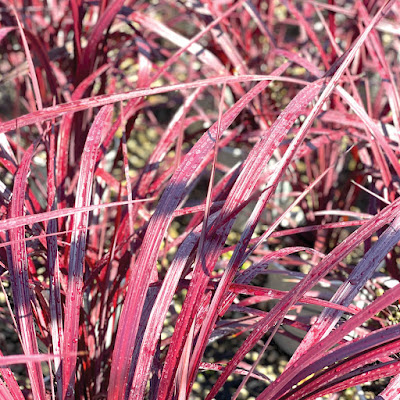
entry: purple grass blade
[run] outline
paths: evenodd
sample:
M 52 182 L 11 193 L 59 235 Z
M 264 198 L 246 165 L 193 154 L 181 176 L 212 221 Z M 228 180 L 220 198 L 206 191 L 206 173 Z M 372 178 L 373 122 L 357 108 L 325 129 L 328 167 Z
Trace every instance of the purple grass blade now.
M 82 300 L 83 272 L 83 266 L 85 253 L 88 217 L 88 212 L 78 212 L 74 215 L 68 275 L 68 290 L 66 294 L 66 302 L 64 332 L 64 356 L 62 365 L 63 373 L 63 389 L 62 387 L 63 398 L 74 398 L 76 355 L 78 346 L 79 328 L 79 319 Z M 93 177 L 98 148 L 100 147 L 102 136 L 111 116 L 112 106 L 106 106 L 101 109 L 94 121 L 87 137 L 82 157 L 80 173 L 76 197 L 75 206 L 80 207 L 89 206 L 91 199 Z
M 293 386 L 295 379 L 300 370 L 306 368 L 321 357 L 328 350 L 342 339 L 346 335 L 367 320 L 396 300 L 400 294 L 400 284 L 387 291 L 364 309 L 360 311 L 349 320 L 337 328 L 329 335 L 315 345 L 312 352 L 302 356 L 294 363 L 275 381 L 259 396 L 259 400 L 270 398 L 270 396 L 282 395 Z
M 23 350 L 26 356 L 39 354 L 31 305 L 31 295 L 29 286 L 28 265 L 26 244 L 17 240 L 25 238 L 25 231 L 24 227 L 10 229 L 11 251 L 11 256 L 8 261 L 9 265 L 9 270 L 14 301 L 17 324 L 22 341 Z M 30 165 L 33 155 L 34 147 L 32 144 L 25 153 L 15 177 L 13 192 L 13 196 L 10 207 L 10 218 L 21 216 L 24 214 L 25 195 L 28 175 L 30 170 Z M 43 376 L 40 363 L 35 363 L 29 362 L 27 366 L 32 388 L 32 392 L 34 399 L 41 400 L 45 400 L 45 390 Z
M 61 294 L 60 273 L 60 265 L 56 235 L 47 236 L 48 263 L 49 283 L 50 289 L 49 302 L 51 321 L 51 336 L 53 347 L 53 354 L 60 355 L 64 344 L 63 339 L 63 320 Z M 53 210 L 57 209 L 56 202 L 55 165 L 55 145 L 55 132 L 51 131 L 49 141 L 49 148 L 47 156 L 48 195 L 47 204 L 47 211 Z M 58 387 L 62 388 L 62 382 L 61 359 L 54 358 L 55 375 Z M 47 226 L 46 233 L 51 234 L 57 233 L 57 222 L 55 219 L 48 221 Z M 59 400 L 61 398 L 61 390 L 57 392 Z
M 396 216 L 394 220 L 377 241 L 352 271 L 347 279 L 336 292 L 330 301 L 346 306 L 349 305 L 360 290 L 378 267 L 381 262 L 389 252 L 400 240 L 400 217 Z M 292 357 L 287 367 L 293 363 L 317 342 L 328 334 L 335 326 L 342 314 L 340 311 L 335 311 L 331 309 L 326 309 L 320 315 Z
M 353 377 L 350 373 L 350 377 L 342 382 L 336 383 L 332 383 L 328 388 L 306 396 L 303 400 L 313 400 L 321 397 L 331 393 L 339 392 L 347 388 L 380 379 L 385 378 L 389 376 L 393 376 L 398 370 L 400 366 L 400 361 L 394 360 L 387 363 L 369 366 L 366 367 L 357 371 L 357 375 Z
M 359 370 L 367 364 L 374 363 L 398 352 L 400 348 L 400 344 L 398 340 L 387 343 L 390 337 L 385 331 L 385 335 L 373 349 L 370 349 L 371 344 L 362 339 L 358 341 L 353 341 L 344 349 L 350 352 L 347 354 L 334 354 L 340 351 L 334 351 L 327 356 L 322 358 L 319 364 L 323 364 L 324 371 L 318 374 L 318 377 L 312 378 L 299 388 L 291 392 L 295 392 L 287 398 L 293 400 L 305 397 L 310 393 L 321 391 L 328 386 L 331 386 L 333 382 L 340 380 L 345 380 L 352 371 L 355 376 L 358 369 Z M 351 346 L 352 344 L 364 346 L 359 354 L 354 354 L 354 350 Z M 333 359 L 337 360 L 335 365 L 331 360 Z

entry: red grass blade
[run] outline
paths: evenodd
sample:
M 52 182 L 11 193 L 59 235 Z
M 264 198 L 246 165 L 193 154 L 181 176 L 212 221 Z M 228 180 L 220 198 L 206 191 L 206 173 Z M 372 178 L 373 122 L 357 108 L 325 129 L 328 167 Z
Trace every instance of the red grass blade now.
M 96 24 L 88 39 L 88 43 L 83 51 L 82 60 L 79 67 L 79 74 L 81 78 L 84 78 L 92 72 L 92 69 L 96 59 L 96 55 L 100 41 L 104 39 L 104 35 L 103 32 L 110 26 L 116 15 L 121 8 L 125 0 L 116 0 L 110 3 L 104 11 L 99 20 Z M 77 39 L 77 43 L 79 43 L 78 38 Z
M 78 212 L 88 212 L 105 208 L 116 207 L 130 204 L 130 201 L 120 201 L 104 204 L 92 205 L 73 208 L 67 208 L 59 210 L 55 210 L 32 215 L 27 215 L 23 217 L 16 217 L 5 220 L 0 220 L 0 230 L 9 230 L 15 228 L 22 227 L 26 225 L 32 225 L 39 222 L 43 222 L 48 221 L 59 218 L 73 215 Z M 133 200 L 132 203 L 136 203 L 154 201 L 156 198 L 147 198 L 149 199 L 137 200 Z
M 11 394 L 3 398 L 5 399 L 9 399 L 24 400 L 24 397 L 22 392 L 14 376 L 14 375 L 10 369 L 4 365 L 1 365 L 0 369 L 0 373 L 2 378 L 2 383 L 4 382 L 7 386 L 7 393 Z M 5 358 L 0 350 L 0 362 Z M 23 356 L 19 356 L 22 357 L 26 357 L 25 355 Z
M 267 75 L 243 75 L 241 76 L 227 76 L 217 77 L 201 80 L 194 82 L 144 89 L 140 89 L 130 92 L 118 94 L 102 95 L 80 100 L 72 101 L 68 103 L 46 108 L 0 124 L 0 133 L 5 132 L 28 125 L 36 123 L 40 123 L 68 113 L 81 111 L 94 107 L 98 107 L 131 99 L 158 94 L 172 92 L 178 90 L 185 90 L 195 88 L 204 87 L 226 83 L 231 84 L 242 82 L 263 81 L 270 81 L 277 80 L 303 84 L 306 82 L 295 78 L 271 76 Z
M 69 147 L 72 125 L 74 113 L 70 113 L 63 116 L 61 123 L 59 135 L 59 144 L 57 148 L 57 166 L 56 175 L 57 179 L 58 195 L 61 206 L 63 209 L 65 204 L 64 198 L 65 194 L 65 182 L 68 172 L 68 165 Z M 71 95 L 71 101 L 80 100 L 90 85 L 92 85 L 96 78 L 105 72 L 110 66 L 105 64 L 92 73 L 79 84 Z
M 64 328 L 64 344 L 62 369 L 63 373 L 63 389 L 62 387 L 63 398 L 74 398 L 75 374 L 75 367 L 77 357 L 70 354 L 76 354 L 78 346 L 80 309 L 82 301 L 83 269 L 88 219 L 88 212 L 78 212 L 74 215 L 69 264 L 68 279 L 68 290 L 66 294 L 66 304 Z M 77 191 L 75 206 L 78 208 L 87 206 L 91 203 L 92 185 L 93 177 L 98 148 L 100 147 L 102 136 L 111 116 L 112 106 L 107 106 L 102 108 L 96 117 L 90 130 L 85 145 L 81 162 L 81 167 Z

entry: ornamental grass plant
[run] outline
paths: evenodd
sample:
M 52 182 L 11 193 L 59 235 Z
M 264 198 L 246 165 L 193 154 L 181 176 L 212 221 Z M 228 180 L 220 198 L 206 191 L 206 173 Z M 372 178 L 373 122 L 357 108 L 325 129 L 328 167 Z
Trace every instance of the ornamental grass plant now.
M 316 399 L 399 399 L 400 387 L 399 243 L 400 239 L 400 100 L 399 92 L 400 4 L 397 0 L 283 0 L 208 0 L 188 1 L 158 0 L 0 0 L 0 399 L 170 400 L 207 399 L 307 400 Z M 270 348 L 287 355 L 288 362 L 276 369 Z

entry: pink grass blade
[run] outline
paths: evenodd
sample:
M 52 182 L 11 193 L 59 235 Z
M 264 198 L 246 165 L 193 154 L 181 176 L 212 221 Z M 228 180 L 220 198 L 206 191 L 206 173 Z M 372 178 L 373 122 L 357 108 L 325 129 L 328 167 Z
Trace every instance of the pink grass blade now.
M 360 118 L 372 134 L 377 143 L 380 145 L 389 159 L 398 176 L 400 176 L 400 167 L 397 157 L 391 148 L 388 144 L 382 133 L 375 122 L 373 121 L 362 107 L 342 88 L 339 85 L 336 89 L 339 93 L 342 98 L 348 103 L 353 110 Z
M 158 78 L 174 63 L 178 60 L 180 56 L 194 44 L 197 42 L 207 33 L 224 19 L 228 17 L 228 16 L 245 2 L 245 0 L 238 0 L 236 2 L 217 18 L 214 20 L 196 35 L 191 39 L 187 41 L 182 39 L 182 47 L 177 51 L 166 61 L 155 75 L 154 80 Z M 220 63 L 215 64 L 210 64 L 212 68 L 216 69 L 216 72 L 221 72 L 221 68 Z M 209 65 L 207 62 L 206 65 Z M 151 26 L 148 27 L 151 28 Z
M 388 386 L 376 397 L 376 400 L 396 400 L 400 391 L 400 376 L 398 373 L 390 382 Z
M 314 75 L 315 77 L 320 78 L 324 75 L 323 71 L 317 68 L 314 64 L 302 57 L 298 54 L 296 53 L 292 53 L 286 50 L 280 49 L 275 49 L 273 53 L 279 56 L 282 56 L 295 63 L 301 66 Z
M 20 354 L 15 355 L 6 356 L 0 355 L 0 367 L 3 369 L 9 366 L 20 364 L 38 363 L 53 360 L 60 356 L 52 354 L 34 354 L 30 355 Z
M 129 233 L 132 238 L 134 231 L 134 211 L 132 199 L 132 189 L 131 180 L 129 172 L 128 150 L 127 146 L 126 133 L 126 121 L 124 118 L 123 109 L 123 105 L 121 101 L 120 106 L 120 110 L 122 122 L 122 142 L 121 144 L 123 156 L 124 169 L 125 177 L 127 188 L 127 192 L 129 204 L 128 205 Z
M 74 398 L 76 355 L 70 355 L 77 352 L 79 333 L 79 319 L 82 300 L 83 272 L 84 255 L 85 253 L 88 218 L 88 212 L 79 212 L 74 215 L 69 263 L 68 280 L 68 289 L 66 299 L 65 319 L 64 328 L 64 356 L 62 365 L 63 375 L 63 389 L 62 387 L 63 398 Z M 75 206 L 80 207 L 89 206 L 91 199 L 93 177 L 98 148 L 100 147 L 103 133 L 109 122 L 112 110 L 112 106 L 106 106 L 101 109 L 94 121 L 87 137 L 81 161 L 81 166 L 76 198 Z
M 186 47 L 190 40 L 186 38 L 169 28 L 165 25 L 157 20 L 139 12 L 135 12 L 130 15 L 131 19 L 145 28 L 156 33 L 165 39 L 180 47 Z M 226 70 L 223 64 L 214 54 L 197 43 L 192 43 L 187 49 L 188 52 L 197 56 L 200 61 L 206 65 L 208 65 L 218 73 L 221 74 L 226 74 Z
M 139 357 L 135 370 L 135 374 L 131 389 L 131 394 L 134 398 L 141 399 L 146 383 L 152 357 L 155 351 L 158 339 L 162 329 L 164 320 L 170 303 L 177 287 L 180 277 L 188 259 L 195 245 L 198 241 L 202 227 L 201 223 L 186 239 L 179 248 L 177 253 L 170 267 L 164 280 L 154 307 L 147 323 L 146 331 L 143 338 L 142 346 L 139 353 Z M 215 221 L 216 214 L 210 215 L 210 225 Z
M 237 295 L 240 294 L 248 295 L 259 296 L 265 297 L 265 299 L 282 299 L 288 292 L 277 290 L 275 289 L 252 286 L 244 284 L 233 283 L 229 287 L 228 291 Z M 356 309 L 345 306 L 331 302 L 308 296 L 304 296 L 299 299 L 299 303 L 312 304 L 328 308 L 334 310 L 339 310 L 342 312 L 347 312 L 352 314 L 356 312 Z
M 221 48 L 230 62 L 234 69 L 238 74 L 248 74 L 249 70 L 244 59 L 231 39 L 227 32 L 227 29 L 223 25 L 222 21 L 219 25 L 211 30 L 211 34 L 212 34 L 215 42 L 218 43 Z M 213 16 L 217 17 L 218 12 L 216 7 L 211 7 L 211 12 Z M 208 20 L 209 16 L 204 15 L 203 19 Z
M 7 386 L 7 389 L 11 395 L 6 399 L 24 400 L 24 397 L 22 392 L 16 380 L 14 375 L 10 369 L 6 366 L 5 365 L 1 365 L 0 369 L 0 373 L 2 378 Z M 0 350 L 0 360 L 4 360 L 4 356 Z
M 95 107 L 100 107 L 105 105 L 147 96 L 171 92 L 178 90 L 184 90 L 212 85 L 216 85 L 226 83 L 227 85 L 241 82 L 264 81 L 276 80 L 302 84 L 307 83 L 302 80 L 289 77 L 280 77 L 268 75 L 243 75 L 239 76 L 220 76 L 191 82 L 151 88 L 139 89 L 126 93 L 105 95 L 101 95 L 74 101 L 67 103 L 46 108 L 40 111 L 30 113 L 0 124 L 0 133 L 6 132 L 32 124 L 46 121 L 68 113 L 80 111 Z
M 43 106 L 40 91 L 38 82 L 33 62 L 30 51 L 29 46 L 27 42 L 25 34 L 17 13 L 14 7 L 11 7 L 12 10 L 16 19 L 21 36 L 22 41 L 26 57 L 28 64 L 30 75 L 35 95 L 35 98 L 37 106 L 37 110 L 42 110 Z
M 277 46 L 275 39 L 271 32 L 271 29 L 269 29 L 262 19 L 260 13 L 259 13 L 254 5 L 251 1 L 246 1 L 244 5 L 244 8 L 253 19 L 264 36 L 266 39 L 267 37 L 269 41 L 273 50 L 275 50 Z M 273 10 L 274 6 L 270 4 L 269 5 L 269 11 Z
M 189 356 L 192 352 L 193 338 L 194 336 L 196 323 L 193 320 L 189 333 L 188 339 L 186 342 L 182 353 L 183 357 L 181 357 L 178 368 L 179 375 L 176 376 L 175 381 L 176 381 L 175 386 L 178 388 L 180 397 L 182 400 L 186 398 L 186 389 L 190 375 L 190 358 Z M 222 89 L 219 105 L 217 127 L 216 138 L 215 138 L 213 159 L 211 167 L 211 172 L 208 187 L 203 222 L 203 226 L 207 227 L 210 213 L 211 205 L 212 192 L 215 176 L 215 168 L 218 152 L 218 146 L 221 135 L 221 120 L 223 109 L 223 104 L 225 92 L 225 83 Z M 206 229 L 203 229 L 200 235 L 199 242 L 194 263 L 196 265 L 200 262 L 203 255 L 204 246 L 206 235 Z
M 109 203 L 85 206 L 74 208 L 67 208 L 59 210 L 55 210 L 31 215 L 27 215 L 23 217 L 18 217 L 10 218 L 6 220 L 0 220 L 0 230 L 7 230 L 15 228 L 22 227 L 26 225 L 32 225 L 39 222 L 43 222 L 58 218 L 67 217 L 73 215 L 77 212 L 89 212 L 100 209 L 104 208 L 117 207 L 124 205 L 128 205 L 131 201 L 121 201 L 117 202 L 113 202 Z M 152 198 L 133 200 L 132 203 L 148 202 L 156 200 L 153 196 Z
M 288 9 L 294 16 L 301 26 L 306 30 L 307 34 L 318 50 L 319 54 L 324 65 L 327 71 L 330 67 L 330 64 L 327 55 L 318 38 L 318 37 L 304 16 L 296 7 L 291 0 L 289 0 L 285 3 Z
M 28 215 L 26 217 L 22 217 L 8 218 L 10 219 L 0 221 L 0 230 L 2 229 L 7 230 L 27 225 L 36 224 L 34 223 L 65 217 L 76 214 L 78 212 L 88 212 L 99 209 L 129 205 L 129 201 L 118 201 L 112 203 L 92 205 L 92 206 L 72 208 L 65 208 L 61 210 L 48 211 L 40 214 Z M 15 240 L 13 242 L 25 242 L 35 239 L 39 239 L 43 237 L 54 236 L 59 234 L 72 232 L 68 229 L 67 231 L 57 232 L 46 234 Z M 139 203 L 151 202 L 157 199 L 154 197 L 149 197 L 148 199 L 138 200 L 133 200 L 132 204 Z M 3 243 L 0 243 L 0 247 L 4 247 L 10 245 L 12 242 L 7 242 Z M 174 213 L 174 215 L 179 215 L 179 213 Z
M 182 352 L 175 379 L 175 390 L 179 392 L 179 399 L 183 400 L 186 399 L 186 391 L 189 375 L 190 356 L 192 352 L 193 341 L 195 333 L 196 322 L 193 321 Z M 225 84 L 224 84 L 219 104 L 216 138 L 215 137 L 213 159 L 211 167 L 211 172 L 207 191 L 203 221 L 203 225 L 205 228 L 208 224 L 208 220 L 210 215 L 212 191 L 215 177 L 215 168 L 218 152 L 218 147 L 221 135 L 221 120 L 223 109 L 223 103 L 225 92 Z M 206 229 L 202 229 L 200 236 L 196 255 L 195 264 L 197 264 L 202 254 L 206 233 Z
M 205 155 L 209 153 L 213 147 L 218 127 L 215 123 L 202 137 L 191 150 L 185 158 L 171 180 L 161 199 L 157 208 L 151 219 L 144 238 L 141 251 L 133 268 L 130 282 L 119 325 L 112 363 L 108 398 L 116 400 L 124 397 L 126 390 L 130 353 L 134 343 L 144 299 L 149 283 L 149 273 L 155 264 L 158 251 L 166 230 L 172 218 L 173 212 L 182 199 L 188 186 L 196 173 L 198 166 Z M 224 115 L 221 122 L 221 129 L 225 130 L 232 122 L 246 105 L 267 86 L 270 82 L 261 82 L 244 96 L 229 110 Z M 129 311 L 133 305 L 137 311 L 134 315 Z
M 64 208 L 65 203 L 64 199 L 65 187 L 65 182 L 68 172 L 68 164 L 69 148 L 71 132 L 74 113 L 70 113 L 63 116 L 60 127 L 57 150 L 57 168 L 56 173 L 58 192 L 58 197 L 62 208 Z M 75 89 L 71 96 L 71 101 L 80 100 L 89 86 L 93 84 L 94 80 L 106 71 L 111 65 L 105 64 L 99 68 L 83 80 Z
M 215 363 L 210 363 L 202 362 L 199 369 L 204 370 L 220 371 L 225 367 L 221 364 Z M 265 381 L 269 381 L 269 379 L 264 375 L 259 372 L 255 371 L 257 372 L 251 374 L 251 377 L 256 379 Z M 244 369 L 236 369 L 235 372 L 237 374 L 246 375 L 249 373 L 245 367 L 242 366 L 240 367 Z
M 379 62 L 382 66 L 384 70 L 386 77 L 385 76 L 382 78 L 388 78 L 390 82 L 385 82 L 384 79 L 382 83 L 386 86 L 388 93 L 388 100 L 390 105 L 393 110 L 393 115 L 394 123 L 397 129 L 399 129 L 400 119 L 400 97 L 399 93 L 398 86 L 395 81 L 392 70 L 389 66 L 385 56 L 385 52 L 381 41 L 378 34 L 375 29 L 371 33 L 369 40 L 371 41 L 373 48 L 377 55 Z M 364 4 L 360 2 L 358 7 L 358 11 L 365 25 L 366 25 L 370 22 L 370 18 L 368 14 L 367 10 Z
M 10 400 L 12 399 L 12 395 L 5 384 L 4 383 L 2 379 L 0 377 L 0 399 L 3 400 Z
M 144 196 L 156 172 L 156 171 L 152 166 L 161 162 L 167 153 L 169 148 L 171 147 L 178 136 L 180 129 L 187 114 L 193 104 L 198 98 L 202 91 L 200 87 L 194 91 L 190 96 L 188 96 L 184 103 L 175 114 L 150 157 L 143 172 L 143 174 L 137 190 L 139 197 Z
M 77 57 L 78 66 L 79 64 L 80 66 L 80 61 L 82 57 L 81 38 L 82 28 L 80 12 L 82 8 L 81 3 L 79 0 L 71 0 L 70 3 L 73 20 L 74 40 Z
M 22 341 L 22 346 L 26 356 L 39 354 L 37 342 L 30 298 L 31 296 L 29 285 L 28 268 L 27 251 L 25 243 L 17 241 L 25 237 L 25 227 L 10 229 L 11 251 L 12 256 L 9 260 L 9 270 L 15 307 L 16 318 L 18 328 Z M 15 177 L 13 192 L 13 196 L 10 207 L 10 218 L 17 217 L 24 215 L 24 206 L 27 181 L 31 161 L 33 156 L 34 146 L 32 145 L 25 153 Z M 45 400 L 45 392 L 43 376 L 41 369 L 40 363 L 28 363 L 28 371 L 32 387 L 32 392 L 34 399 L 41 400 Z

